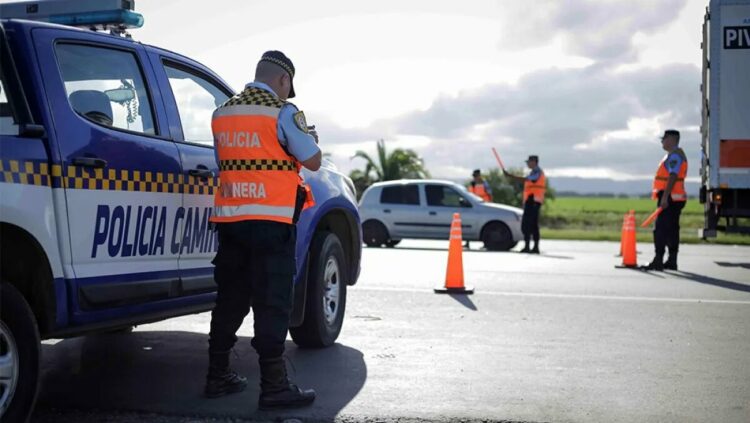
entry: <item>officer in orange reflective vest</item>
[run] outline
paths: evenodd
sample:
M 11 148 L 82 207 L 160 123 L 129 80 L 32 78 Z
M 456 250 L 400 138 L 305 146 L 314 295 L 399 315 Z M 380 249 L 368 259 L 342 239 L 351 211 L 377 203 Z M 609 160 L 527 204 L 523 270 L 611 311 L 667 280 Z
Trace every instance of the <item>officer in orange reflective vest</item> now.
M 539 218 L 540 210 L 544 200 L 546 189 L 546 178 L 544 173 L 538 164 L 540 159 L 535 155 L 530 155 L 526 163 L 531 172 L 525 177 L 521 177 L 513 175 L 504 170 L 503 171 L 506 176 L 518 181 L 523 181 L 524 185 L 523 196 L 524 211 L 522 219 L 522 231 L 524 235 L 525 245 L 521 252 L 524 253 L 539 254 L 539 243 L 540 239 L 539 226 Z M 534 247 L 530 248 L 530 240 L 532 237 L 534 241 Z
M 661 141 L 663 148 L 667 153 L 658 165 L 652 188 L 652 198 L 658 201 L 657 206 L 663 209 L 657 218 L 655 224 L 654 234 L 655 256 L 651 263 L 643 268 L 650 270 L 677 270 L 677 258 L 679 246 L 680 216 L 687 200 L 687 196 L 684 184 L 688 169 L 688 162 L 684 152 L 679 146 L 680 134 L 678 130 L 671 129 L 665 131 Z M 668 259 L 664 262 L 665 249 L 668 249 L 669 255 Z
M 489 183 L 482 178 L 480 169 L 475 169 L 472 174 L 473 179 L 468 188 L 468 191 L 480 197 L 486 202 L 492 202 L 492 191 Z
M 314 171 L 321 166 L 321 152 L 317 145 L 317 134 L 310 132 L 301 111 L 285 100 L 295 96 L 293 81 L 295 69 L 290 59 L 278 50 L 264 53 L 256 68 L 255 81 L 214 111 L 212 126 L 219 170 L 220 185 L 215 194 L 214 216 L 210 220 L 216 224 L 219 242 L 214 275 L 218 287 L 216 304 L 212 314 L 209 342 L 209 367 L 204 395 L 211 398 L 244 390 L 248 381 L 229 368 L 229 354 L 237 340 L 236 333 L 252 306 L 254 317 L 254 336 L 251 343 L 259 355 L 261 389 L 259 407 L 264 409 L 307 405 L 315 400 L 315 391 L 299 389 L 288 380 L 283 355 L 293 301 L 293 280 L 295 271 L 296 221 L 302 209 L 313 202 L 299 174 L 301 166 Z

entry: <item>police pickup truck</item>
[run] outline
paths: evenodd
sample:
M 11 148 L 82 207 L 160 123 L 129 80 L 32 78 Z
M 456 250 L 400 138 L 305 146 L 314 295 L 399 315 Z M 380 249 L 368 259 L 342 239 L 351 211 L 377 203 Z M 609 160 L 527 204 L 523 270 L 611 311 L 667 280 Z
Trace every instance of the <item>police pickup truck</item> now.
M 117 32 L 142 23 L 142 16 L 128 9 L 28 20 L 7 18 L 16 14 L 44 14 L 44 7 L 62 2 L 25 2 L 19 12 L 2 4 L 0 26 L 0 265 L 1 286 L 0 357 L 0 422 L 23 421 L 32 410 L 39 378 L 40 339 L 69 337 L 122 328 L 212 309 L 215 294 L 211 261 L 217 249 L 217 235 L 209 221 L 218 174 L 210 125 L 211 112 L 233 94 L 233 90 L 211 70 L 193 60 L 169 51 L 137 42 Z M 336 340 L 343 322 L 347 286 L 356 283 L 360 269 L 361 233 L 353 183 L 329 165 L 316 172 L 302 172 L 317 203 L 302 213 L 298 225 L 295 301 L 290 330 L 293 341 L 304 347 L 326 347 Z M 122 5 L 129 2 L 100 0 L 78 3 Z M 110 34 L 71 26 L 110 28 Z

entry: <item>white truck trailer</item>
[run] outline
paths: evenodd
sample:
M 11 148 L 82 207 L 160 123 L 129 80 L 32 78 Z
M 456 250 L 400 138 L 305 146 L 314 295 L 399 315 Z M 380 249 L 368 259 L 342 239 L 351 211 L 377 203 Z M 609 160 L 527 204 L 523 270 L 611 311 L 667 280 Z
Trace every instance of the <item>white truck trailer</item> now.
M 703 52 L 702 95 L 702 155 L 700 200 L 705 208 L 704 226 L 702 233 L 703 238 L 715 237 L 718 231 L 750 234 L 750 0 L 711 0 L 704 19 L 702 48 Z

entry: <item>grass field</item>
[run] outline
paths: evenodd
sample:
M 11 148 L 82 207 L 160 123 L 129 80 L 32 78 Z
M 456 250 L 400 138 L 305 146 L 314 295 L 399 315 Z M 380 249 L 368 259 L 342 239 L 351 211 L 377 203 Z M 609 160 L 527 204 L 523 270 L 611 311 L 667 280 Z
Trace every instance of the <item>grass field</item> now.
M 571 239 L 619 241 L 624 214 L 629 210 L 635 210 L 638 227 L 637 237 L 639 242 L 652 242 L 652 227 L 640 228 L 640 223 L 657 208 L 654 200 L 639 198 L 605 198 L 583 197 L 561 197 L 545 203 L 540 222 L 542 237 L 550 239 Z M 686 204 L 681 217 L 681 242 L 690 243 L 702 242 L 698 235 L 698 230 L 703 227 L 703 208 L 699 202 L 693 199 Z M 750 236 L 719 234 L 719 237 L 706 242 L 713 243 L 750 245 Z

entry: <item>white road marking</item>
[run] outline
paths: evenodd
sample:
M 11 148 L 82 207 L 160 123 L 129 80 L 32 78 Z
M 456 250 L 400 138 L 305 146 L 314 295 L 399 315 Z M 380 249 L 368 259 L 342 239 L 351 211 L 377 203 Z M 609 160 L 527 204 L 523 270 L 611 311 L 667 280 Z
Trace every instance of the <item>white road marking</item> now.
M 521 297 L 556 298 L 602 300 L 627 301 L 662 302 L 700 304 L 698 303 L 721 304 L 750 305 L 750 300 L 725 300 L 711 299 L 689 298 L 671 298 L 622 296 L 569 294 L 512 292 L 482 291 L 474 295 L 479 296 L 485 295 L 496 296 Z M 355 286 L 352 290 L 373 291 L 398 292 L 423 293 L 434 293 L 431 289 L 408 288 L 388 287 L 377 287 Z

